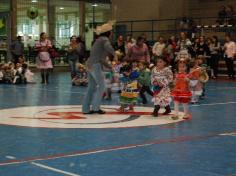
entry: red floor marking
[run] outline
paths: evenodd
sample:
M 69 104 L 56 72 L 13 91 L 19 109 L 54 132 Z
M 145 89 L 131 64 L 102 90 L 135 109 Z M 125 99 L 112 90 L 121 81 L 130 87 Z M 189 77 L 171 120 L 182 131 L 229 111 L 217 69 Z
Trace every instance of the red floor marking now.
M 127 111 L 129 112 L 123 112 L 113 111 L 111 112 L 106 112 L 107 115 L 151 115 L 151 112 L 131 112 Z M 72 114 L 73 115 L 77 115 L 75 114 L 80 115 L 84 113 L 80 112 L 50 112 L 52 113 L 48 113 L 48 115 L 56 115 L 54 116 L 68 115 Z
M 51 112 L 46 114 L 56 116 L 58 117 L 62 117 L 62 119 L 85 119 L 87 118 L 79 115 L 83 114 L 80 112 Z
M 51 112 L 46 114 L 49 114 L 47 115 L 57 116 L 57 118 L 55 117 L 56 118 L 49 117 L 51 118 L 43 117 L 36 118 L 28 117 L 12 117 L 10 118 L 23 119 L 31 119 L 48 120 L 56 120 L 61 119 L 65 120 L 80 119 L 85 119 L 87 118 L 79 115 L 83 115 L 83 113 L 81 112 Z M 151 112 L 106 112 L 105 116 L 106 115 L 141 115 L 139 116 L 144 115 L 151 115 Z
M 91 150 L 83 151 L 79 151 L 71 153 L 63 154 L 58 154 L 46 156 L 42 156 L 30 158 L 15 160 L 8 160 L 4 162 L 0 162 L 0 167 L 3 166 L 19 164 L 31 162 L 40 161 L 50 160 L 64 158 L 74 157 L 76 156 L 89 155 L 97 153 L 102 153 L 106 152 L 122 150 L 140 147 L 142 147 L 154 145 L 169 143 L 186 142 L 188 141 L 201 140 L 207 139 L 213 137 L 219 136 L 221 134 L 209 134 L 211 135 L 201 136 L 188 136 L 178 137 L 170 139 L 163 139 L 151 141 L 147 141 L 147 142 L 139 144 L 133 144 L 121 146 L 112 147 L 104 148 L 100 148 Z

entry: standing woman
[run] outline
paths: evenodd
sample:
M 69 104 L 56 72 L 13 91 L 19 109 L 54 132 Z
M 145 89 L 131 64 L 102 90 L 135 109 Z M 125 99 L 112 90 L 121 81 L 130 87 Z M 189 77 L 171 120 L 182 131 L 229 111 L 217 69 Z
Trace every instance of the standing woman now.
M 212 74 L 211 75 L 213 79 L 217 78 L 218 74 L 218 66 L 220 55 L 220 50 L 221 48 L 219 40 L 218 42 L 218 38 L 217 36 L 213 36 L 211 40 L 210 48 L 211 56 L 210 61 L 210 65 L 212 72 L 211 70 Z
M 150 63 L 150 56 L 148 46 L 143 42 L 145 41 L 143 37 L 141 36 L 140 35 L 137 39 L 136 44 L 132 46 L 129 50 L 127 55 L 126 58 L 127 61 L 132 63 L 133 62 L 144 62 L 142 63 L 146 62 Z
M 76 75 L 76 67 L 77 61 L 78 63 L 80 49 L 77 41 L 77 37 L 76 36 L 72 36 L 70 39 L 70 44 L 68 50 L 68 59 L 70 67 L 71 73 L 71 77 L 72 81 L 73 79 Z
M 106 112 L 100 109 L 102 98 L 105 88 L 105 79 L 103 71 L 103 67 L 106 67 L 108 69 L 112 69 L 112 67 L 105 58 L 112 56 L 115 57 L 115 52 L 110 42 L 109 38 L 111 37 L 112 33 L 112 23 L 110 22 L 96 28 L 95 31 L 98 36 L 91 49 L 90 56 L 87 61 L 86 66 L 87 64 L 88 74 L 88 88 L 83 103 L 82 110 L 84 114 L 95 114 L 93 113 L 101 114 L 105 114 Z
M 225 39 L 224 50 L 224 56 L 226 57 L 224 57 L 227 67 L 228 75 L 229 79 L 235 79 L 234 62 L 234 58 L 236 55 L 236 45 L 234 41 L 232 41 L 231 36 L 227 35 L 226 35 Z
M 83 41 L 81 36 L 79 36 L 78 35 L 77 40 L 79 51 L 79 62 L 82 64 L 84 64 L 85 58 L 85 54 L 86 50 L 85 46 L 85 42 Z
M 44 32 L 43 31 L 40 35 L 40 40 L 35 44 L 35 48 L 38 52 L 38 55 L 36 59 L 36 65 L 39 70 L 40 68 L 42 81 L 41 83 L 44 84 L 48 84 L 49 82 L 49 70 L 53 68 L 53 67 L 49 52 L 49 49 L 52 48 L 51 41 L 47 39 L 46 33 Z

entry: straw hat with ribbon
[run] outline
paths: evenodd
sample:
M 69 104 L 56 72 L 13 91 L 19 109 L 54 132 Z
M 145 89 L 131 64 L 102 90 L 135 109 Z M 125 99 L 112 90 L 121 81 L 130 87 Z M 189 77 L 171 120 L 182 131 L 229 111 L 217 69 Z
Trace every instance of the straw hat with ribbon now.
M 100 26 L 97 26 L 95 30 L 94 28 L 94 32 L 98 35 L 99 35 L 106 32 L 111 31 L 112 31 L 114 23 L 116 22 L 114 21 L 109 21 L 109 22 L 104 24 Z

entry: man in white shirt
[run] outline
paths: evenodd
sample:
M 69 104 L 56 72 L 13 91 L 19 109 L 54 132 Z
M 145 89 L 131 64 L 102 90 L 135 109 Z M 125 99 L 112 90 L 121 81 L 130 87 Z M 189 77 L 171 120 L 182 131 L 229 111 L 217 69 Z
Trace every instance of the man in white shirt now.
M 224 52 L 225 60 L 227 67 L 227 68 L 229 79 L 233 79 L 235 78 L 234 65 L 234 60 L 236 53 L 236 45 L 234 41 L 232 41 L 230 36 L 228 35 L 226 35 L 225 39 Z

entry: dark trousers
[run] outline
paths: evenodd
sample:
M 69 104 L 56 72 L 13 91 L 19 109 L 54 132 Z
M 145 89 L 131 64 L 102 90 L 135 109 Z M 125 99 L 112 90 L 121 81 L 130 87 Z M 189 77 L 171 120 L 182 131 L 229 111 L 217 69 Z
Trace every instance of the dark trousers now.
M 232 58 L 225 57 L 225 60 L 227 67 L 228 76 L 232 78 L 235 76 L 234 67 L 234 59 Z
M 219 54 L 212 54 L 210 60 L 210 65 L 211 69 L 213 69 L 214 76 L 217 77 L 218 73 L 219 58 L 220 58 Z
M 19 63 L 19 58 L 23 55 L 18 55 L 12 54 L 13 57 L 13 61 L 15 65 L 18 63 Z
M 149 86 L 142 86 L 142 88 L 140 90 L 140 96 L 142 99 L 142 103 L 145 104 L 147 103 L 147 99 L 145 95 L 145 91 L 146 92 L 150 95 L 153 96 L 153 92 L 151 90 Z

